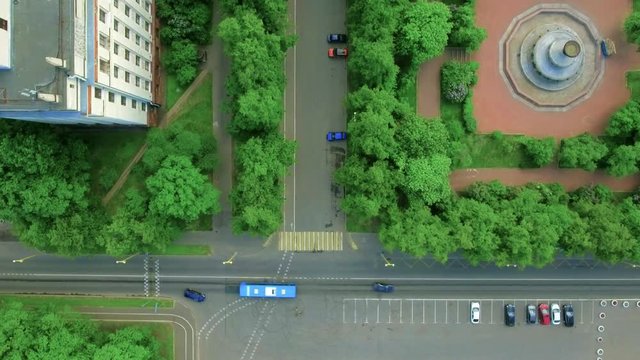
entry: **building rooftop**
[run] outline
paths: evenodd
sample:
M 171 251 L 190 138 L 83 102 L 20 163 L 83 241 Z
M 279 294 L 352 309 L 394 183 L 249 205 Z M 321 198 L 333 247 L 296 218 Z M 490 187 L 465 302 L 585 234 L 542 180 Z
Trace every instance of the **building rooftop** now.
M 45 61 L 45 57 L 54 57 L 61 58 L 67 61 L 67 67 L 72 69 L 73 59 L 72 53 L 74 34 L 74 5 L 72 0 L 56 0 L 40 1 L 18 0 L 12 2 L 12 9 L 10 21 L 12 28 L 11 61 L 12 69 L 0 71 L 0 109 L 65 109 L 65 74 L 64 69 L 57 69 Z M 56 94 L 60 96 L 60 102 L 54 103 L 36 100 L 35 95 L 37 91 Z

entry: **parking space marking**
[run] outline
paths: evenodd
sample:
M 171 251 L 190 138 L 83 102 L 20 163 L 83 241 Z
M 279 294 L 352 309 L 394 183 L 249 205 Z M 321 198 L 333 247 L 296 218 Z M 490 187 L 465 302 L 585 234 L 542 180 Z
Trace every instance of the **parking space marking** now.
M 434 323 L 432 324 L 437 324 L 437 302 L 438 301 L 434 300 Z
M 387 318 L 386 324 L 420 324 L 420 317 L 422 317 L 422 324 L 426 325 L 435 324 L 448 324 L 463 325 L 468 324 L 465 317 L 472 301 L 480 301 L 484 314 L 489 315 L 489 321 L 486 321 L 486 315 L 481 319 L 481 324 L 488 325 L 502 325 L 502 310 L 507 303 L 512 303 L 518 308 L 526 309 L 527 304 L 533 304 L 537 307 L 540 303 L 553 304 L 561 304 L 572 303 L 576 307 L 575 311 L 579 317 L 575 323 L 580 325 L 589 324 L 589 319 L 585 317 L 591 313 L 591 324 L 595 324 L 598 320 L 597 316 L 600 299 L 516 299 L 467 299 L 401 298 L 364 298 L 343 298 L 342 316 L 343 324 L 365 324 L 374 323 L 369 321 L 369 315 L 373 318 L 373 314 L 369 314 L 369 310 L 373 312 L 373 302 L 375 302 L 375 324 L 385 323 L 382 319 Z M 427 314 L 433 306 L 433 319 L 429 320 Z M 404 301 L 410 302 L 411 310 L 407 311 Z M 455 313 L 449 320 L 449 306 Z M 631 302 L 635 302 L 639 299 L 625 299 Z M 423 306 L 416 305 L 416 302 L 421 302 Z M 353 314 L 351 314 L 350 306 L 353 306 Z M 442 322 L 442 312 L 446 318 Z M 364 310 L 364 314 L 357 315 Z M 499 312 L 494 314 L 496 308 Z M 403 317 L 410 316 L 408 320 Z M 352 320 L 347 316 L 353 316 Z M 591 306 L 590 312 L 587 307 Z

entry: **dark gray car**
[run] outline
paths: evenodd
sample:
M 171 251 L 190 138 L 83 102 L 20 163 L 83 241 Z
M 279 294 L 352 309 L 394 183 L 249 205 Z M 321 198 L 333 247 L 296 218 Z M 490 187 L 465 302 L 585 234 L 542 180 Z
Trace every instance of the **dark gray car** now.
M 505 325 L 510 326 L 515 326 L 516 312 L 516 310 L 515 305 L 511 304 L 507 304 L 504 306 L 505 320 Z
M 528 304 L 526 308 L 526 322 L 529 324 L 536 324 L 537 322 L 537 313 L 536 306 L 531 304 Z

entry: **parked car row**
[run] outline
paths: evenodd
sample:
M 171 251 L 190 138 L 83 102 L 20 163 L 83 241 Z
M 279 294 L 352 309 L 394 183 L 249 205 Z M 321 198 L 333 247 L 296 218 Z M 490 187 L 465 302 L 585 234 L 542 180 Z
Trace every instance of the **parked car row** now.
M 526 324 L 535 324 L 539 322 L 542 325 L 559 325 L 562 321 L 566 327 L 574 327 L 574 312 L 572 304 L 564 304 L 561 309 L 559 304 L 552 303 L 550 307 L 547 303 L 542 303 L 537 306 L 528 303 L 525 309 Z M 504 307 L 504 317 L 505 325 L 512 327 L 515 326 L 516 318 L 516 308 L 514 304 L 506 304 Z M 475 324 L 480 323 L 480 302 L 470 302 L 470 323 Z
M 328 49 L 328 56 L 331 58 L 335 58 L 339 57 L 346 58 L 348 55 L 348 49 L 345 47 L 333 47 Z M 347 43 L 347 39 L 348 39 L 346 34 L 329 34 L 327 37 L 327 43 Z

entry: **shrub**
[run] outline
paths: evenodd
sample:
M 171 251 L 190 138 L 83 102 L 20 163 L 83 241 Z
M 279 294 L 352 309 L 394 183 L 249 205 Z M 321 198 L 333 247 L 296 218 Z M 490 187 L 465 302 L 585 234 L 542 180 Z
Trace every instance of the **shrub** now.
M 195 44 L 185 40 L 177 41 L 172 43 L 170 50 L 163 58 L 163 65 L 167 68 L 169 72 L 176 74 L 177 81 L 182 86 L 188 86 L 195 78 L 197 73 L 198 57 L 198 51 Z
M 564 139 L 562 141 L 559 153 L 559 163 L 560 167 L 569 168 L 581 168 L 590 171 L 594 171 L 597 167 L 598 162 L 608 154 L 608 147 L 600 140 L 589 134 L 585 133 L 576 137 Z
M 441 85 L 442 93 L 446 99 L 454 103 L 462 103 L 469 93 L 469 89 L 477 83 L 477 76 L 476 72 L 478 68 L 478 62 L 470 62 L 466 63 L 455 61 L 448 61 L 443 66 L 441 72 Z
M 549 137 L 541 139 L 530 137 L 524 137 L 519 141 L 524 147 L 525 151 L 530 158 L 532 162 L 535 166 L 540 167 L 550 164 L 553 159 L 555 150 L 555 140 Z
M 465 129 L 468 133 L 472 134 L 476 132 L 477 127 L 477 123 L 475 118 L 473 114 L 473 91 L 469 89 L 469 91 L 463 102 L 463 112 L 462 116 Z

